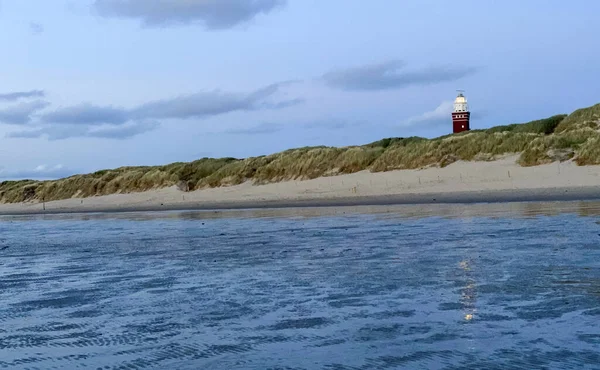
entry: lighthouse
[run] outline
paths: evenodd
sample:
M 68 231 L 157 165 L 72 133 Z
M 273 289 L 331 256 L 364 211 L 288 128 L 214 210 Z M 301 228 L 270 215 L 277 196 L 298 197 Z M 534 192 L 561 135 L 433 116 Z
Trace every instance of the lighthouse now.
M 470 130 L 470 114 L 466 97 L 464 96 L 463 91 L 459 91 L 457 96 L 454 102 L 454 109 L 452 113 L 453 133 L 457 133 Z

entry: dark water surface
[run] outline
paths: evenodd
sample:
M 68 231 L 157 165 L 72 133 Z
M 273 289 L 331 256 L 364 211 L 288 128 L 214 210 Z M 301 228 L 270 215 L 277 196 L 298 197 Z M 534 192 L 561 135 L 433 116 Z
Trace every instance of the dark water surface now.
M 186 212 L 107 215 L 76 215 L 0 218 L 0 290 L 0 368 L 37 369 L 433 369 L 565 369 L 600 368 L 600 206 L 595 203 L 535 204 L 409 207 L 228 212 Z

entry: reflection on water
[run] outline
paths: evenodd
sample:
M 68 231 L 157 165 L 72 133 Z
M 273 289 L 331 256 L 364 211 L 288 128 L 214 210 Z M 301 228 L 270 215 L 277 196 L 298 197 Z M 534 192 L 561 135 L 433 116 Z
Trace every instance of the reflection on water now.
M 471 273 L 470 260 L 465 260 L 460 262 L 460 267 L 464 272 L 464 286 L 461 290 L 461 294 L 460 303 L 462 304 L 464 311 L 464 317 L 467 322 L 473 320 L 476 309 L 475 306 L 476 296 L 475 285 L 475 281 Z
M 566 369 L 597 368 L 600 358 L 600 203 L 573 202 L 569 203 L 366 207 L 306 209 L 27 216 L 0 218 L 0 368 L 23 369 L 78 368 L 107 369 L 391 369 L 400 368 L 419 369 Z

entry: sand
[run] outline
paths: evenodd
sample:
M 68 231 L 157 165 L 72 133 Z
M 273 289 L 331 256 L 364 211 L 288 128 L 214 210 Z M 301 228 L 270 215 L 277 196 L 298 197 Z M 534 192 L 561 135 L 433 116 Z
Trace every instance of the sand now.
M 290 181 L 257 186 L 247 183 L 241 185 L 188 192 L 183 192 L 174 187 L 130 194 L 119 194 L 79 199 L 71 199 L 42 203 L 0 204 L 0 214 L 56 213 L 67 212 L 93 212 L 151 210 L 255 208 L 309 206 L 363 205 L 446 202 L 477 202 L 554 200 L 600 199 L 600 166 L 578 166 L 572 162 L 554 163 L 532 167 L 521 167 L 515 163 L 516 156 L 509 156 L 502 159 L 490 162 L 456 162 L 444 168 L 429 168 L 417 170 L 403 170 L 378 173 L 363 171 L 354 174 L 326 177 L 303 181 Z

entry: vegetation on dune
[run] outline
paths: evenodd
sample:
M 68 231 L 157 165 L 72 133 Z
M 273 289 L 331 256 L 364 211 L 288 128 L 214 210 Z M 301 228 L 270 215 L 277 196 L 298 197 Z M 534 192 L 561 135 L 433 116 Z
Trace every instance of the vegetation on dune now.
M 499 156 L 510 154 L 519 154 L 518 163 L 523 166 L 531 166 L 572 159 L 579 165 L 600 164 L 600 104 L 578 110 L 569 115 L 558 115 L 528 123 L 499 126 L 484 130 L 476 130 L 430 139 L 417 137 L 401 138 L 387 138 L 365 145 L 339 148 L 329 147 L 309 147 L 293 149 L 270 155 L 244 159 L 228 158 L 215 159 L 204 158 L 188 163 L 180 162 L 162 166 L 125 167 L 49 181 L 20 180 L 0 182 L 0 202 L 5 203 L 29 201 L 54 200 L 143 191 L 176 185 L 185 191 L 214 187 L 235 185 L 250 181 L 256 185 L 288 180 L 302 180 L 368 170 L 375 172 L 402 169 L 416 169 L 431 166 L 446 166 L 456 161 L 493 160 Z
M 555 132 L 560 133 L 568 131 L 575 131 L 580 129 L 584 129 L 588 128 L 593 130 L 597 130 L 600 120 L 600 103 L 595 105 L 587 108 L 578 109 L 564 119 L 556 128 Z

